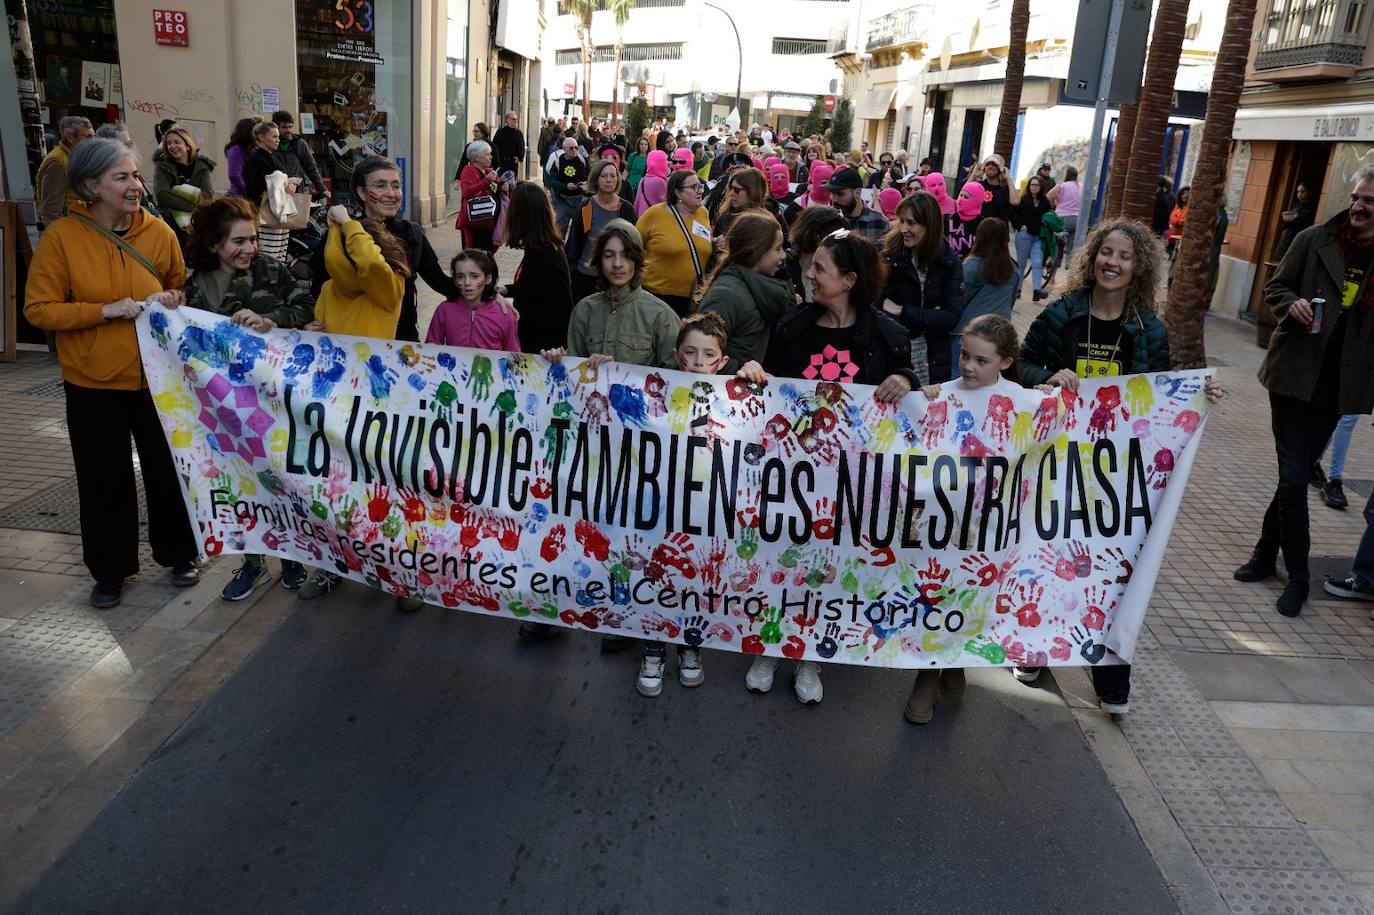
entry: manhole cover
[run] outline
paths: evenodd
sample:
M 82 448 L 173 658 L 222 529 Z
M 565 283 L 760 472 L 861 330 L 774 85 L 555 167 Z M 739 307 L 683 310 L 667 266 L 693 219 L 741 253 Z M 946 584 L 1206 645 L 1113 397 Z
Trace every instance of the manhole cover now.
M 80 534 L 79 498 L 76 476 L 72 476 L 40 492 L 0 510 L 0 528 L 8 528 L 70 534 Z M 147 526 L 146 503 L 141 475 L 135 471 L 139 512 L 140 526 Z

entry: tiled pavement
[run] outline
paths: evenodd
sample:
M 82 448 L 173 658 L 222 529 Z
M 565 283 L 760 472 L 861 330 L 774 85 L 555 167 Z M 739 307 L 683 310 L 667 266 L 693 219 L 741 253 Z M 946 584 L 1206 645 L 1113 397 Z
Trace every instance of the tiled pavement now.
M 1131 715 L 1117 727 L 1098 713 L 1083 671 L 1060 672 L 1056 679 L 1185 911 L 1374 912 L 1374 633 L 1365 606 L 1315 598 L 1299 620 L 1283 620 L 1272 610 L 1278 586 L 1235 584 L 1229 571 L 1247 555 L 1273 484 L 1274 470 L 1266 400 L 1253 375 L 1262 353 L 1253 346 L 1253 328 L 1224 318 L 1207 321 L 1208 346 L 1232 394 L 1210 419 L 1138 653 Z M 75 534 L 0 527 L 0 712 L 0 886 L 0 909 L 71 841 L 153 751 L 294 606 L 279 589 L 260 593 L 256 605 L 227 605 L 215 598 L 229 564 L 210 569 L 205 583 L 178 593 L 147 573 L 118 612 L 95 614 L 85 606 L 86 579 Z M 55 365 L 46 354 L 24 353 L 15 366 L 0 366 L 0 394 L 9 408 L 0 419 L 0 521 L 70 483 L 71 467 Z M 1317 568 L 1341 572 L 1362 529 L 1358 497 L 1351 511 L 1333 512 L 1312 497 L 1314 551 L 1338 558 Z M 1360 424 L 1346 477 L 1374 480 L 1368 429 Z M 429 233 L 444 264 L 459 246 L 454 230 L 439 227 Z M 421 284 L 421 328 L 439 300 Z M 497 260 L 506 278 L 518 263 L 519 253 L 503 249 Z M 1034 314 L 1025 304 L 1016 314 L 1023 327 Z M 45 526 L 29 512 L 27 526 Z

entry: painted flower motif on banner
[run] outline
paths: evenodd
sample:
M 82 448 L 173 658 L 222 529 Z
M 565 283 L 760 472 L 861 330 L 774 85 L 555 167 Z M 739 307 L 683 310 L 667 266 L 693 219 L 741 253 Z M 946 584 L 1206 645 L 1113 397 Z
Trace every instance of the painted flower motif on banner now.
M 273 417 L 260 406 L 256 388 L 250 385 L 234 386 L 223 374 L 215 373 L 206 385 L 195 389 L 201 408 L 198 418 L 207 431 L 207 440 L 216 451 L 225 454 L 236 453 L 249 463 L 266 456 L 264 436 L 274 423 Z
M 851 361 L 850 350 L 839 350 L 827 344 L 822 351 L 811 356 L 810 363 L 803 371 L 803 376 L 809 380 L 820 379 L 824 381 L 852 381 L 859 371 L 859 366 Z

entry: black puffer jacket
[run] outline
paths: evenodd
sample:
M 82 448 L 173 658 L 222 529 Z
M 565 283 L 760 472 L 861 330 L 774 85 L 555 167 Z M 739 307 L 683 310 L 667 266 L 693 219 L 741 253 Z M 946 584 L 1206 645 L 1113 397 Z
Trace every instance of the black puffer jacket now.
M 901 314 L 893 315 L 907 330 L 911 336 L 923 335 L 927 343 L 931 383 L 944 383 L 952 378 L 950 335 L 959 322 L 965 304 L 962 283 L 962 264 L 948 243 L 944 241 L 928 268 L 923 285 L 911 257 L 904 252 L 895 257 L 886 257 L 889 268 L 889 278 L 880 300 L 890 299 L 901 307 Z

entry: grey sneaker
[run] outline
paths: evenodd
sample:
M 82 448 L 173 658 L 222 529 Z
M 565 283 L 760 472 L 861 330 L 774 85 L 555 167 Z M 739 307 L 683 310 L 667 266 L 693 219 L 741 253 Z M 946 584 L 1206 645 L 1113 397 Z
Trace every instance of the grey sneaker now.
M 246 599 L 257 588 L 270 582 L 272 576 L 265 562 L 245 562 L 235 572 L 231 579 L 224 587 L 221 594 L 222 598 L 229 601 L 238 601 Z
M 701 662 L 700 649 L 692 647 L 681 647 L 678 651 L 678 670 L 680 684 L 684 687 L 693 687 L 700 686 L 704 681 L 704 669 Z
M 1326 579 L 1323 584 L 1323 590 L 1327 593 L 1344 599 L 1370 602 L 1374 602 L 1374 589 L 1361 585 L 1353 575 L 1342 579 Z
M 299 589 L 298 594 L 301 600 L 313 600 L 331 591 L 338 583 L 340 579 L 338 575 L 321 569 L 316 571 Z

